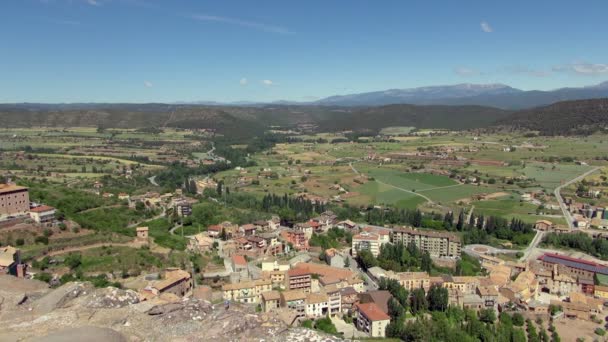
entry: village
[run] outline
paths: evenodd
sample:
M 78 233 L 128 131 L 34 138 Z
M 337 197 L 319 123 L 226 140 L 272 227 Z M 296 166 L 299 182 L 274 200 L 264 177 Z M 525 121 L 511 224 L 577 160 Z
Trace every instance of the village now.
M 448 295 L 446 304 L 476 311 L 521 312 L 530 317 L 550 317 L 554 320 L 573 319 L 590 322 L 603 321 L 604 303 L 608 301 L 608 267 L 604 263 L 571 257 L 555 252 L 526 253 L 520 258 L 505 258 L 501 251 L 481 246 L 464 246 L 458 234 L 401 226 L 377 226 L 340 219 L 333 212 L 327 211 L 304 222 L 298 222 L 287 228 L 278 216 L 245 224 L 234 224 L 228 221 L 206 227 L 205 231 L 188 237 L 188 252 L 194 254 L 216 253 L 224 264 L 207 270 L 197 279 L 189 268 L 169 267 L 157 273 L 142 276 L 144 283 L 137 289 L 141 300 L 167 303 L 180 301 L 183 297 L 193 297 L 228 306 L 238 303 L 253 306 L 263 312 L 275 312 L 287 325 L 298 325 L 308 320 L 316 320 L 328 317 L 345 336 L 386 337 L 385 331 L 391 320 L 389 305 L 394 294 L 379 285 L 391 279 L 411 294 L 422 288 L 426 294 L 436 287 L 446 289 Z M 389 245 L 414 246 L 431 257 L 435 263 L 453 267 L 465 252 L 476 258 L 483 269 L 478 276 L 462 276 L 423 271 L 394 272 L 377 266 L 366 268 L 358 256 L 364 252 L 376 257 Z M 0 186 L 0 198 L 4 227 L 26 222 L 43 228 L 62 224 L 55 216 L 55 208 L 29 201 L 28 188 L 9 183 Z M 192 214 L 192 207 L 198 200 L 178 194 L 164 195 L 150 193 L 139 197 L 119 194 L 133 207 L 138 203 L 172 209 L 180 216 L 186 217 Z M 33 277 L 31 263 L 23 262 L 18 246 L 2 246 L 0 250 L 0 271 L 18 277 Z M 350 245 L 322 250 L 310 245 L 311 238 L 328 234 L 331 229 L 346 232 L 351 236 Z M 554 232 L 569 235 L 569 229 L 540 219 L 534 226 L 538 235 Z M 147 227 L 137 225 L 132 243 L 141 247 L 153 243 Z M 604 215 L 596 209 L 574 212 L 591 218 Z M 584 225 L 575 227 L 584 231 Z

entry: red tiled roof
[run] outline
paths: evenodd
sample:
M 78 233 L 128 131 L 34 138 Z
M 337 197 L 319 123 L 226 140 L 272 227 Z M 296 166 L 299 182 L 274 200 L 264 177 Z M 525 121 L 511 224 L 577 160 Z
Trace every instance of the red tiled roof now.
M 293 268 L 295 269 L 290 269 L 287 273 L 289 277 L 297 277 L 302 276 L 309 275 L 312 273 L 307 270 L 308 269 L 297 268 Z
M 373 321 L 390 320 L 390 318 L 387 314 L 383 312 L 377 304 L 373 303 L 368 303 L 362 304 L 360 303 L 355 305 L 361 313 L 370 320 Z
M 243 266 L 247 266 L 247 262 L 245 258 L 241 255 L 234 255 L 231 257 L 234 264 L 237 265 Z
M 218 225 L 212 225 L 208 227 L 208 231 L 220 231 L 222 230 L 222 226 Z
M 30 212 L 35 212 L 37 213 L 51 211 L 56 209 L 54 208 L 46 205 L 43 205 L 30 209 Z

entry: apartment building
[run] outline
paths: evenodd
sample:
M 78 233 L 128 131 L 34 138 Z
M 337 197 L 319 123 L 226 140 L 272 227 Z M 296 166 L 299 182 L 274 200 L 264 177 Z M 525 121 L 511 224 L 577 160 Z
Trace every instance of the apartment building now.
M 300 268 L 295 268 L 287 271 L 286 284 L 286 288 L 289 290 L 301 290 L 307 293 L 311 293 L 312 281 L 312 273 L 306 269 Z
M 353 257 L 357 257 L 358 251 L 366 250 L 371 252 L 371 253 L 375 258 L 379 255 L 381 243 L 381 238 L 379 234 L 368 232 L 363 232 L 353 236 L 351 245 Z
M 355 305 L 356 321 L 356 326 L 358 330 L 363 331 L 373 337 L 384 337 L 386 336 L 385 332 L 386 328 L 390 322 L 390 317 L 385 313 L 374 303 L 360 303 Z
M 29 212 L 30 206 L 28 188 L 19 186 L 12 184 L 0 184 L 0 218 L 11 216 L 25 215 Z
M 394 228 L 392 239 L 393 243 L 400 243 L 407 245 L 414 243 L 420 250 L 429 252 L 430 255 L 434 257 L 446 257 L 459 258 L 461 254 L 461 242 L 457 235 L 449 233 L 426 230 L 422 230 L 406 227 L 401 228 Z

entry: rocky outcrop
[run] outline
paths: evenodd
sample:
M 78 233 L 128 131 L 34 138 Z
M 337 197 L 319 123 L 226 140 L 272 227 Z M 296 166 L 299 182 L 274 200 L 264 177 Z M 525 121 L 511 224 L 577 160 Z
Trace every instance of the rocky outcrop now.
M 0 341 L 80 341 L 85 340 L 89 342 L 106 341 L 270 341 L 338 341 L 337 337 L 324 335 L 316 331 L 288 327 L 274 313 L 256 313 L 253 307 L 236 304 L 231 305 L 229 309 L 225 309 L 223 305 L 214 305 L 207 301 L 189 298 L 173 302 L 160 301 L 140 302 L 134 291 L 111 288 L 97 289 L 86 283 L 68 283 L 56 289 L 46 289 L 44 295 L 34 296 L 20 305 L 5 300 L 0 313 L 4 313 L 0 318 Z M 2 290 L 2 298 L 24 293 L 16 288 L 11 291 Z

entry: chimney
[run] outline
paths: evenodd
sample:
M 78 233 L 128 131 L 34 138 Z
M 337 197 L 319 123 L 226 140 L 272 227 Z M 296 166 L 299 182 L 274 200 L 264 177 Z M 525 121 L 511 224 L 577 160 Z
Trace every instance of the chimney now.
M 16 270 L 16 276 L 19 278 L 25 278 L 27 267 L 27 265 L 25 264 L 18 264 Z

